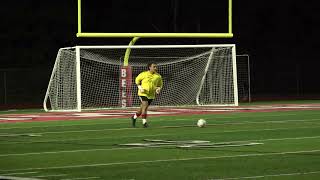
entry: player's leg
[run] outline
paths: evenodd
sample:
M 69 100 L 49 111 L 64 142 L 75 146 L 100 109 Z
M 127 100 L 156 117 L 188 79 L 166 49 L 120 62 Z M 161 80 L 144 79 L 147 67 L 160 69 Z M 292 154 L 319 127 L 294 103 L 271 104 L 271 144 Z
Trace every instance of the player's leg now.
M 153 100 L 154 99 L 147 99 L 147 105 L 145 106 L 144 113 L 142 113 L 142 119 L 143 127 L 146 127 L 144 128 L 148 127 L 147 118 L 147 116 L 148 112 L 147 114 L 148 109 L 151 104 Z
M 141 111 L 142 109 L 141 114 L 143 127 L 146 127 L 144 128 L 148 127 L 147 118 L 147 111 L 149 106 L 149 102 L 147 101 L 142 101 L 141 108 L 142 106 Z
M 142 104 L 141 102 L 139 110 L 131 117 L 132 123 L 132 127 L 135 127 L 136 126 L 136 122 L 137 118 L 141 115 L 142 110 L 143 106 L 142 108 Z
M 143 96 L 139 96 L 140 101 L 141 103 L 140 102 L 140 107 L 138 111 L 131 117 L 132 122 L 132 126 L 135 127 L 136 125 L 136 121 L 139 116 L 143 114 L 146 114 L 146 112 L 148 104 L 148 100 L 147 98 Z M 146 119 L 146 116 L 145 115 L 141 118 Z
M 141 114 L 143 127 L 146 127 L 144 128 L 148 127 L 147 116 L 147 114 L 148 108 L 153 100 L 154 99 L 149 99 L 146 97 L 141 96 L 140 98 L 141 102 Z

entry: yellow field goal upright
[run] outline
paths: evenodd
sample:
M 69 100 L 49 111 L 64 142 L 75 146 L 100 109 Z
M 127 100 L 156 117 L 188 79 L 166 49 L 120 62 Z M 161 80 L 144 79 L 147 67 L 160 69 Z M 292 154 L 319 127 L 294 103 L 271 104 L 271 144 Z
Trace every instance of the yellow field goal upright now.
M 228 6 L 226 14 L 228 14 L 227 19 L 222 21 L 227 21 L 228 27 L 228 32 L 220 33 L 214 33 L 216 32 L 208 33 L 200 33 L 202 32 L 194 33 L 156 33 L 142 32 L 136 33 L 138 32 L 126 33 L 117 33 L 95 32 L 83 32 L 82 30 L 82 26 L 84 22 L 82 20 L 82 5 L 81 0 L 78 0 L 78 28 L 77 37 L 98 38 L 132 38 L 136 37 L 143 38 L 231 38 L 233 37 L 232 28 L 232 0 L 226 0 L 224 1 L 228 1 Z

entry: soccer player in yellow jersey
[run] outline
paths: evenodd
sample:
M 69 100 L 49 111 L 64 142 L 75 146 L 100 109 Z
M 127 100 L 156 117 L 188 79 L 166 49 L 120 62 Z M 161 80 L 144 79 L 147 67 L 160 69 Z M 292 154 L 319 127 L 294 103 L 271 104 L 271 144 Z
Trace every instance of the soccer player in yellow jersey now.
M 147 118 L 147 112 L 148 108 L 153 100 L 155 99 L 157 93 L 158 95 L 163 87 L 163 83 L 161 75 L 157 73 L 157 65 L 154 63 L 149 63 L 148 66 L 148 71 L 141 72 L 136 78 L 135 81 L 138 87 L 138 95 L 141 102 L 140 107 L 140 108 L 132 117 L 132 126 L 135 127 L 137 117 L 138 118 L 141 114 L 143 127 L 148 127 Z

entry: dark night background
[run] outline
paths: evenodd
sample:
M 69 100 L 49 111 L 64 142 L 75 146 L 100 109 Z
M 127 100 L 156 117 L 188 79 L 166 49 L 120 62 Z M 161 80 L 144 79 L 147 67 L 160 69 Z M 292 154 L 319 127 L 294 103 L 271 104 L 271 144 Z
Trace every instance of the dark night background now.
M 136 44 L 204 44 L 236 43 L 237 54 L 250 54 L 251 65 L 252 98 L 256 100 L 268 98 L 275 99 L 315 99 L 320 97 L 319 68 L 319 52 L 320 10 L 315 1 L 287 0 L 271 0 L 265 1 L 233 0 L 233 28 L 234 38 L 228 39 L 139 39 Z M 57 52 L 59 48 L 78 45 L 98 45 L 117 44 L 126 45 L 130 42 L 131 38 L 77 38 L 77 0 L 71 0 L 13 0 L 11 1 L 3 1 L 0 8 L 1 22 L 1 40 L 0 95 L 0 107 L 4 108 L 25 106 L 41 107 Z M 169 0 L 156 1 L 152 0 L 139 0 L 135 1 L 115 0 L 102 1 L 96 0 L 83 0 L 83 24 L 82 31 L 121 32 L 227 32 L 226 14 L 227 8 L 227 0 L 199 0 L 195 1 Z

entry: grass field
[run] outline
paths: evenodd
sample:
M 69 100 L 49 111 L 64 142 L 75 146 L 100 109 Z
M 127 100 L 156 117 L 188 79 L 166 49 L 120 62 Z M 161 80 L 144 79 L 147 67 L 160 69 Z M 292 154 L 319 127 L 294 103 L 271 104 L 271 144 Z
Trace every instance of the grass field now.
M 320 110 L 282 110 L 269 112 L 238 112 L 222 114 L 210 114 L 150 117 L 151 128 L 131 128 L 129 118 L 77 120 L 17 123 L 0 123 L 0 177 L 16 177 L 14 179 L 22 179 L 26 178 L 35 179 L 120 179 L 125 180 L 185 179 L 196 180 L 219 179 L 276 179 L 305 180 L 320 179 Z M 208 125 L 204 128 L 196 128 L 196 120 L 200 118 L 206 119 Z M 193 140 L 210 141 L 202 144 L 191 144 Z M 144 140 L 163 140 L 160 144 Z

